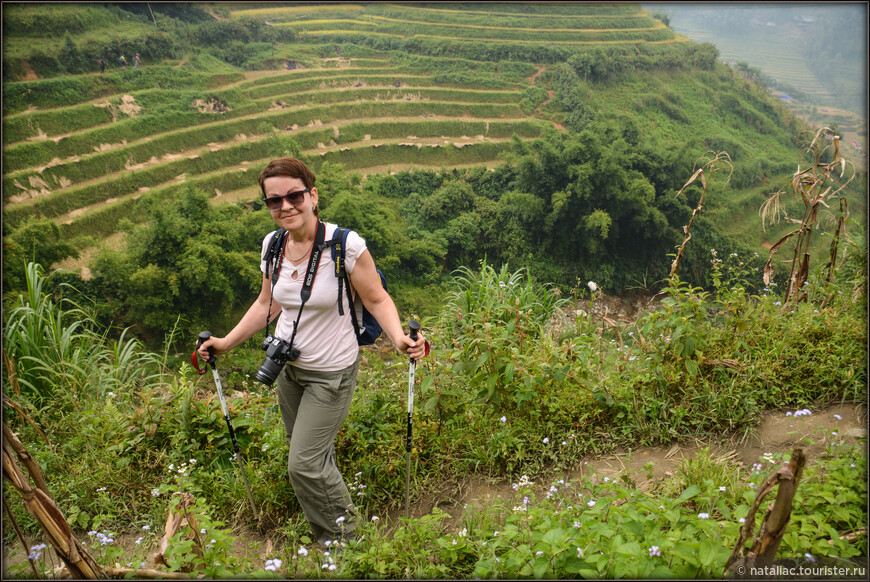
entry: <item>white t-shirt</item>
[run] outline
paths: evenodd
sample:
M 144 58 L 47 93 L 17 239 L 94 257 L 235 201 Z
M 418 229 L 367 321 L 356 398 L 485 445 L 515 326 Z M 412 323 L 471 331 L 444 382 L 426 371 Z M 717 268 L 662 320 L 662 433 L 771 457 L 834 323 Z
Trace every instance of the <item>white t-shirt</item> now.
M 354 363 L 358 356 L 359 347 L 350 317 L 346 289 L 342 284 L 342 304 L 344 315 L 340 317 L 338 309 L 338 280 L 335 274 L 335 263 L 332 258 L 332 250 L 329 246 L 321 254 L 310 296 L 302 311 L 294 346 L 302 352 L 298 359 L 286 364 L 309 370 L 332 371 L 343 370 Z M 283 307 L 272 334 L 288 342 L 292 336 L 293 328 L 301 303 L 301 291 L 308 265 L 307 260 L 296 267 L 284 256 L 278 280 L 273 290 L 273 301 Z M 357 260 L 366 247 L 365 241 L 354 231 L 350 231 L 346 241 L 346 273 L 351 274 Z M 333 240 L 337 225 L 326 222 L 325 241 Z M 272 233 L 263 239 L 261 258 L 265 253 Z M 266 262 L 261 260 L 261 272 L 266 273 Z M 296 278 L 292 278 L 295 270 Z

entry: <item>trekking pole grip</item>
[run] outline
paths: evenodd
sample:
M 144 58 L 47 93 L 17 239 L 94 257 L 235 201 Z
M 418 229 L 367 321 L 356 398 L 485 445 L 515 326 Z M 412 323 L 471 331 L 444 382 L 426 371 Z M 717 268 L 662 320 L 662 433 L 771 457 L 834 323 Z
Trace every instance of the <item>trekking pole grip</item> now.
M 191 357 L 191 362 L 194 368 L 201 375 L 205 373 L 208 368 L 207 365 L 200 369 L 197 358 L 198 354 L 198 350 L 201 345 L 212 336 L 211 331 L 201 331 L 196 342 L 196 347 Z M 214 369 L 215 358 L 212 347 L 208 348 L 209 358 L 206 360 L 206 364 L 211 364 Z
M 203 331 L 199 334 L 196 346 L 199 347 L 206 341 L 212 337 L 211 331 Z M 205 361 L 209 364 L 214 365 L 216 359 L 212 349 L 210 346 L 207 350 L 209 354 L 209 359 Z
M 412 340 L 416 341 L 418 337 L 418 332 L 421 328 L 421 324 L 415 320 L 409 320 L 408 324 L 410 331 L 410 336 Z

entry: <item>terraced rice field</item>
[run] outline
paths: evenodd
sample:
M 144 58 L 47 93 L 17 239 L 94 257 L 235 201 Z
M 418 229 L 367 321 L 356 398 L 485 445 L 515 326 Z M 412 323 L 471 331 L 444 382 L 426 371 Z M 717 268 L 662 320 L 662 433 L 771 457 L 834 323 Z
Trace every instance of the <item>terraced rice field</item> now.
M 140 199 L 166 200 L 188 183 L 214 194 L 215 203 L 258 199 L 257 172 L 272 158 L 296 151 L 317 170 L 328 161 L 363 174 L 419 168 L 494 166 L 510 148 L 513 137 L 529 141 L 561 126 L 520 104 L 541 66 L 523 62 L 529 77 L 499 74 L 494 62 L 488 62 L 486 76 L 469 71 L 447 78 L 437 70 L 396 64 L 387 50 L 371 49 L 372 57 L 347 59 L 341 56 L 293 58 L 294 49 L 332 41 L 340 37 L 391 37 L 431 42 L 578 46 L 592 44 L 684 41 L 636 5 L 550 5 L 545 9 L 533 4 L 478 4 L 462 9 L 447 9 L 444 5 L 336 4 L 257 9 L 237 5 L 230 19 L 261 18 L 275 26 L 294 28 L 299 41 L 285 47 L 277 69 L 215 76 L 208 92 L 155 87 L 52 107 L 36 107 L 4 116 L 3 204 L 6 226 L 13 229 L 32 217 L 51 218 L 70 239 L 86 234 L 101 240 L 117 233 L 120 218 L 137 218 Z

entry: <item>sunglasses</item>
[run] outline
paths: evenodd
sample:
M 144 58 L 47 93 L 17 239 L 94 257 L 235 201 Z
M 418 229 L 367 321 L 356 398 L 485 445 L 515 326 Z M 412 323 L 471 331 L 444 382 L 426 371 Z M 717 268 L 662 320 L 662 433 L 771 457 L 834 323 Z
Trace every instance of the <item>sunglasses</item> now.
M 283 202 L 285 199 L 294 207 L 301 205 L 304 200 L 305 194 L 310 192 L 309 188 L 300 191 L 292 192 L 282 195 L 271 197 L 264 197 L 263 200 L 267 207 L 271 210 L 277 210 L 283 207 Z

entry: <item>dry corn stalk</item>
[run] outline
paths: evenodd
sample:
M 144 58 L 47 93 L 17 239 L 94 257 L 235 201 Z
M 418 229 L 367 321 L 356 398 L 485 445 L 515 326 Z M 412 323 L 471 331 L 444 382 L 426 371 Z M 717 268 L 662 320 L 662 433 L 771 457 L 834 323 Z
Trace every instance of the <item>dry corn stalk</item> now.
M 777 472 L 769 476 L 761 486 L 740 530 L 734 549 L 726 564 L 724 576 L 728 576 L 740 560 L 744 560 L 747 570 L 756 565 L 762 565 L 775 557 L 790 519 L 794 497 L 806 462 L 806 458 L 801 448 L 795 448 L 792 453 L 790 461 L 782 466 Z M 768 508 L 765 513 L 757 535 L 753 538 L 751 549 L 747 552 L 744 544 L 753 531 L 756 513 L 764 498 L 778 486 L 777 498 Z
M 677 254 L 672 264 L 669 277 L 673 278 L 679 271 L 680 263 L 686 247 L 691 237 L 691 228 L 696 217 L 702 210 L 708 184 L 706 173 L 709 173 L 711 179 L 717 170 L 720 163 L 726 163 L 731 169 L 728 180 L 733 171 L 733 167 L 728 152 L 719 152 L 709 158 L 701 158 L 707 162 L 693 174 L 676 195 L 678 196 L 691 184 L 700 177 L 701 184 L 703 189 L 702 194 L 693 212 L 688 224 L 683 228 L 684 232 L 684 239 L 678 250 Z M 711 150 L 707 154 L 714 154 Z
M 775 223 L 781 215 L 786 222 L 801 225 L 781 238 L 769 249 L 769 257 L 764 269 L 763 278 L 765 284 L 769 286 L 773 268 L 773 255 L 789 240 L 793 248 L 790 272 L 783 303 L 805 300 L 807 296 L 804 286 L 809 274 L 811 232 L 817 228 L 821 209 L 829 207 L 828 201 L 836 198 L 855 177 L 855 170 L 852 164 L 852 176 L 838 185 L 828 185 L 832 180 L 832 174 L 839 168 L 839 177 L 844 177 L 847 161 L 840 156 L 839 145 L 840 138 L 829 128 L 825 127 L 817 131 L 807 150 L 813 157 L 813 164 L 803 171 L 799 167 L 788 183 L 767 200 L 760 209 L 762 225 Z M 799 220 L 787 216 L 782 199 L 789 185 L 795 199 L 800 198 L 804 205 L 803 219 Z M 838 241 L 845 228 L 845 221 L 848 216 L 848 206 L 841 204 L 840 217 L 831 250 L 835 256 Z M 821 163 L 821 156 L 832 147 L 833 151 L 832 162 Z M 834 269 L 834 261 L 829 268 Z
M 26 509 L 39 522 L 56 552 L 64 562 L 72 577 L 79 579 L 107 578 L 105 573 L 74 535 L 68 523 L 49 495 L 41 472 L 24 446 L 4 423 L 3 428 L 3 447 L 2 456 L 3 474 L 22 495 Z M 27 468 L 31 476 L 37 484 L 37 489 L 31 486 L 29 480 L 17 465 L 16 460 L 21 461 Z
M 169 565 L 165 557 L 166 551 L 168 550 L 171 538 L 177 534 L 183 527 L 189 527 L 191 532 L 190 534 L 196 542 L 195 547 L 197 552 L 202 556 L 201 543 L 198 534 L 198 530 L 196 521 L 194 517 L 190 515 L 188 510 L 195 506 L 195 500 L 192 494 L 177 492 L 172 495 L 181 497 L 177 507 L 177 512 L 172 509 L 172 504 L 170 504 L 169 512 L 164 529 L 164 535 L 161 541 L 158 553 L 154 557 L 154 565 L 164 565 L 168 567 Z

